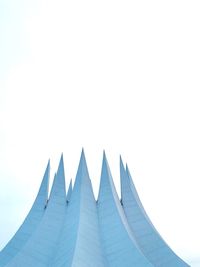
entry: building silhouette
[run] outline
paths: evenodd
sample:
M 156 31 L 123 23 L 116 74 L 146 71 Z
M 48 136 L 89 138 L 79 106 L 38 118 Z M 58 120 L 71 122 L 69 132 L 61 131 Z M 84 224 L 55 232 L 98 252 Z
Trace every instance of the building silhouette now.
M 50 166 L 49 161 L 46 169 L 38 194 L 30 211 L 20 228 L 0 253 L 0 267 L 116 267 L 188 267 L 189 265 L 179 258 L 165 242 L 152 224 L 142 205 L 133 182 L 127 164 L 125 168 L 120 157 L 121 197 L 120 200 L 115 188 L 105 153 L 104 152 L 103 159 L 101 177 L 98 200 L 95 200 L 85 158 L 84 151 L 82 151 L 74 186 L 70 183 L 67 194 L 65 190 L 65 180 L 63 156 L 61 157 L 57 173 L 55 175 L 49 198 L 48 197 L 48 189 Z

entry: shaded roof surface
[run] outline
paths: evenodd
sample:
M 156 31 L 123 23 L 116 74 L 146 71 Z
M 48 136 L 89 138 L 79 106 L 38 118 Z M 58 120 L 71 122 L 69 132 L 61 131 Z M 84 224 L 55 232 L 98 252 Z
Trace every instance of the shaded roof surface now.
M 120 157 L 121 197 L 120 201 L 114 185 L 111 173 L 105 153 L 103 159 L 101 177 L 98 200 L 95 200 L 89 175 L 86 161 L 84 151 L 82 151 L 77 173 L 74 188 L 70 182 L 67 195 L 65 189 L 65 174 L 64 170 L 63 155 L 61 157 L 57 172 L 54 179 L 49 198 L 47 202 L 50 163 L 48 163 L 37 197 L 30 211 L 22 225 L 5 247 L 0 253 L 0 267 L 72 267 L 154 267 L 185 267 L 190 266 L 177 256 L 162 238 L 153 225 L 145 211 L 140 200 L 130 174 L 127 166 L 126 170 Z

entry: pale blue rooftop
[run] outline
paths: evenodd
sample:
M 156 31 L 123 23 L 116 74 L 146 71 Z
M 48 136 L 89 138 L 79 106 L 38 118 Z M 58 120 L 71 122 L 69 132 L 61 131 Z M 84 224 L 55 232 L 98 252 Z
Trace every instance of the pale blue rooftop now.
M 103 157 L 101 177 L 98 200 L 95 200 L 86 162 L 84 151 L 82 151 L 74 186 L 70 180 L 67 195 L 65 189 L 65 177 L 63 157 L 62 155 L 60 161 L 54 180 L 48 200 L 48 185 L 49 181 L 50 161 L 48 164 L 36 199 L 29 213 L 20 228 L 0 253 L 0 267 L 154 267 L 185 267 L 190 266 L 178 257 L 162 238 L 153 225 L 145 211 L 132 180 L 128 167 L 124 168 L 123 162 L 120 157 L 121 201 L 116 191 L 111 173 L 106 157 L 105 152 Z

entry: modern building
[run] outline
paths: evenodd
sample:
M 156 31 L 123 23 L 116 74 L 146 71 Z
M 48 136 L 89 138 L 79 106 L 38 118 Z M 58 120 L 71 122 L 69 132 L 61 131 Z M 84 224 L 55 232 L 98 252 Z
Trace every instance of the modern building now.
M 98 200 L 95 200 L 91 183 L 85 158 L 84 152 L 82 151 L 74 186 L 70 182 L 68 192 L 65 191 L 65 179 L 63 157 L 62 155 L 57 172 L 55 175 L 49 198 L 48 197 L 48 188 L 50 167 L 50 163 L 48 163 L 38 194 L 30 211 L 20 228 L 0 253 L 0 267 L 116 267 L 188 267 L 189 265 L 179 258 L 165 242 L 152 224 L 142 205 L 131 177 L 128 166 L 125 168 L 120 157 L 121 197 L 120 200 L 115 188 L 110 169 L 104 152 L 103 159 L 101 177 Z

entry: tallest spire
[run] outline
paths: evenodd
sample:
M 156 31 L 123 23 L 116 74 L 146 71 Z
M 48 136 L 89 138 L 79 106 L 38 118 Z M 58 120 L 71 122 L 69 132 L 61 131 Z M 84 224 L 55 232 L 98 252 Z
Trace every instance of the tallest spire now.
M 89 176 L 84 150 L 82 150 L 77 172 L 76 177 L 75 183 L 67 210 L 66 217 L 57 252 L 52 266 L 55 267 L 59 266 L 72 267 L 86 267 L 90 266 L 99 267 L 106 267 L 101 245 L 100 240 L 98 221 L 96 205 L 96 202 L 94 198 L 91 182 Z
M 89 176 L 86 160 L 85 155 L 83 147 L 82 149 L 80 159 L 77 172 L 76 177 L 74 188 L 75 192 L 76 190 L 81 188 L 81 184 L 83 180 L 88 179 L 90 179 Z

